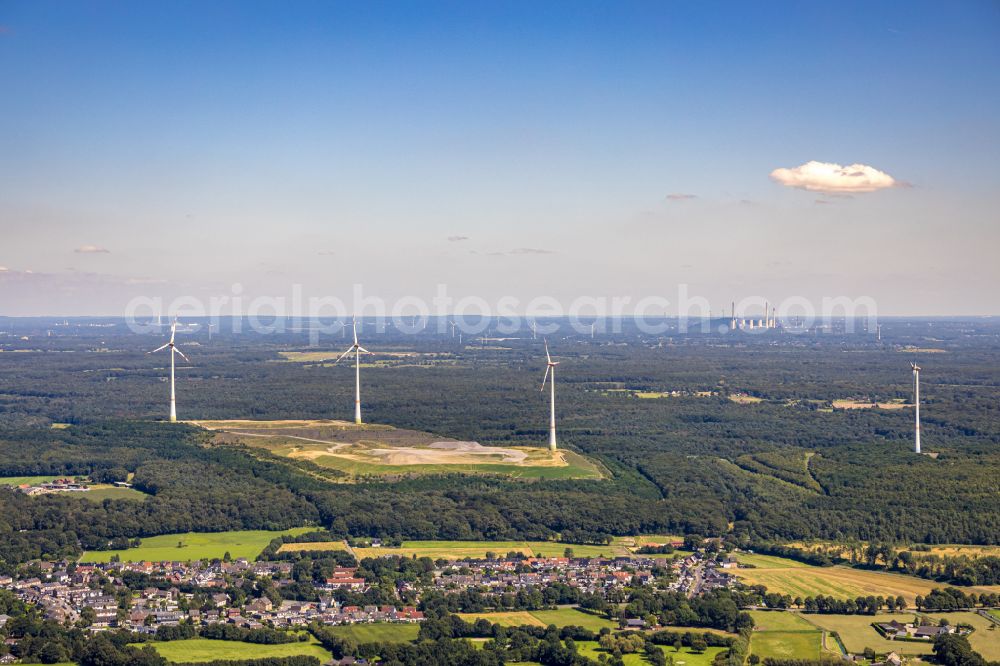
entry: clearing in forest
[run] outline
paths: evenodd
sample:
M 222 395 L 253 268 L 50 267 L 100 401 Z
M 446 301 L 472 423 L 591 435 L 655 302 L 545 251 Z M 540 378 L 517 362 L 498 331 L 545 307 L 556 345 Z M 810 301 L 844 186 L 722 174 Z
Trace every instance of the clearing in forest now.
M 527 478 L 572 479 L 604 479 L 603 467 L 576 452 L 565 450 L 553 452 L 541 447 L 503 447 L 485 446 L 473 441 L 459 441 L 424 432 L 373 424 L 358 425 L 343 421 L 325 420 L 235 421 L 193 421 L 189 423 L 215 432 L 213 443 L 223 445 L 242 445 L 266 450 L 278 456 L 307 461 L 345 474 L 348 479 L 370 476 L 403 476 L 450 473 L 477 474 L 497 474 Z
M 233 559 L 243 558 L 252 559 L 259 555 L 272 540 L 281 535 L 296 535 L 316 530 L 310 526 L 283 531 L 266 531 L 262 530 L 172 534 L 142 538 L 140 546 L 123 550 L 87 551 L 80 557 L 80 561 L 86 563 L 106 563 L 116 556 L 122 561 L 139 562 L 185 561 L 223 558 L 227 551 Z

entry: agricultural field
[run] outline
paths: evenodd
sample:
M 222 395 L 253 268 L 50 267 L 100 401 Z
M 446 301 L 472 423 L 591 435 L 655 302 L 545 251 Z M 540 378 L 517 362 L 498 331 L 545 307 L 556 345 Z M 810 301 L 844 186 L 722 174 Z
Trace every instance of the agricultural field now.
M 55 476 L 18 476 L 14 477 L 0 477 L 0 485 L 12 486 L 29 485 L 35 485 L 43 483 L 50 482 L 63 477 Z
M 221 445 L 239 444 L 264 449 L 277 456 L 303 460 L 344 473 L 350 479 L 377 476 L 454 473 L 473 474 L 500 474 L 518 478 L 574 479 L 599 479 L 605 476 L 601 466 L 573 451 L 561 450 L 553 453 L 542 447 L 490 447 L 471 441 L 458 441 L 423 432 L 370 424 L 358 425 L 341 421 L 313 421 L 191 421 L 195 425 L 217 432 L 212 442 Z
M 726 649 L 719 647 L 711 647 L 699 654 L 691 652 L 689 648 L 682 648 L 680 652 L 676 652 L 671 646 L 660 646 L 666 655 L 674 659 L 673 663 L 679 666 L 711 666 L 716 655 Z M 599 659 L 602 654 L 610 657 L 609 653 L 602 649 L 596 641 L 577 641 L 576 645 L 580 654 L 595 660 Z M 645 666 L 650 663 L 640 654 L 624 654 L 622 658 L 625 666 Z
M 570 608 L 565 609 L 532 611 L 518 611 L 487 613 L 472 613 L 460 614 L 466 621 L 473 622 L 481 618 L 485 618 L 492 623 L 507 626 L 545 626 L 554 625 L 558 627 L 571 626 L 579 626 L 597 632 L 606 627 L 613 630 L 618 628 L 618 624 L 603 617 Z
M 329 552 L 347 550 L 347 544 L 343 541 L 325 541 L 321 542 L 286 543 L 279 547 L 278 553 L 293 552 Z
M 100 502 L 106 499 L 142 501 L 150 496 L 133 488 L 119 487 L 108 484 L 96 484 L 89 487 L 91 489 L 85 493 L 71 494 L 91 501 Z
M 419 631 L 419 624 L 383 623 L 372 623 L 370 624 L 352 624 L 335 626 L 331 628 L 333 632 L 342 636 L 352 638 L 360 644 L 373 642 L 398 643 L 416 641 Z
M 955 612 L 951 613 L 930 613 L 926 615 L 935 621 L 944 619 L 953 625 L 962 623 L 971 625 L 976 630 L 968 637 L 972 647 L 989 661 L 1000 661 L 1000 627 L 992 628 L 995 624 L 978 614 L 971 612 Z
M 268 645 L 199 638 L 162 642 L 154 642 L 148 643 L 156 649 L 158 653 L 170 662 L 178 663 L 195 662 L 207 662 L 219 660 L 241 660 L 275 658 L 303 655 L 317 657 L 322 664 L 331 658 L 331 654 L 310 637 L 310 641 L 284 644 Z
M 359 560 L 368 557 L 406 556 L 427 557 L 435 559 L 485 558 L 487 553 L 491 552 L 501 555 L 511 552 L 518 552 L 527 556 L 562 557 L 566 548 L 572 548 L 575 557 L 595 557 L 604 555 L 609 557 L 627 552 L 623 547 L 614 544 L 602 546 L 556 542 L 522 541 L 404 541 L 400 547 L 360 547 L 352 549 Z
M 932 653 L 931 645 L 906 641 L 891 641 L 884 638 L 871 626 L 873 622 L 887 622 L 896 620 L 902 623 L 912 622 L 916 616 L 911 613 L 898 613 L 894 614 L 880 614 L 875 616 L 857 615 L 798 614 L 801 620 L 827 631 L 837 633 L 848 652 L 862 653 L 865 647 L 870 647 L 880 654 L 894 651 L 907 655 L 926 655 Z M 786 613 L 790 615 L 796 615 L 796 613 Z
M 751 638 L 751 653 L 760 657 L 818 659 L 823 651 L 823 631 L 817 627 L 804 620 L 795 613 L 776 611 L 752 611 L 752 615 L 756 626 Z
M 125 550 L 87 551 L 80 558 L 80 562 L 97 563 L 109 562 L 115 554 L 123 561 L 182 561 L 221 558 L 228 552 L 232 558 L 244 558 L 253 559 L 266 547 L 271 540 L 283 534 L 297 535 L 311 531 L 316 528 L 303 527 L 280 532 L 264 531 L 233 531 L 213 533 L 190 533 L 166 535 L 143 538 L 140 547 Z
M 765 585 L 769 591 L 801 597 L 823 595 L 844 598 L 873 595 L 902 595 L 911 605 L 916 597 L 928 594 L 933 587 L 942 587 L 939 582 L 898 574 L 854 569 L 846 566 L 818 567 L 779 557 L 740 554 L 740 561 L 756 565 L 751 569 L 733 569 L 733 573 L 746 583 Z

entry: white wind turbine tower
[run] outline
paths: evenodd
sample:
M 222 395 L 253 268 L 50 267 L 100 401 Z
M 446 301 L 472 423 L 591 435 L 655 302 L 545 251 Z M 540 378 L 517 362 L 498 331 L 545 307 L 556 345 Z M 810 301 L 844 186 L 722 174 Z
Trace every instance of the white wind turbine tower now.
M 911 362 L 913 374 L 914 403 L 915 407 L 915 453 L 921 454 L 920 429 L 920 410 L 919 383 L 919 372 L 921 368 L 916 364 Z
M 170 414 L 169 418 L 170 422 L 176 422 L 176 403 L 175 380 L 175 360 L 174 353 L 179 354 L 185 361 L 190 362 L 188 358 L 175 346 L 175 339 L 177 323 L 176 317 L 174 321 L 171 325 L 171 331 L 170 340 L 162 346 L 148 353 L 149 354 L 155 353 L 168 348 L 170 349 Z
M 560 363 L 552 361 L 547 345 L 547 341 L 545 341 L 545 348 L 547 360 L 547 366 L 540 391 L 544 391 L 546 381 L 549 377 L 551 371 L 550 394 L 550 415 L 549 438 L 549 449 L 553 452 L 557 450 L 555 407 L 555 367 Z
M 365 353 L 371 355 L 375 354 L 360 346 L 358 340 L 356 319 L 352 319 L 353 333 L 353 345 L 347 350 L 336 360 L 334 365 L 354 351 L 356 359 L 355 368 L 356 372 L 355 393 L 355 424 L 362 424 L 361 412 L 360 391 L 360 353 Z

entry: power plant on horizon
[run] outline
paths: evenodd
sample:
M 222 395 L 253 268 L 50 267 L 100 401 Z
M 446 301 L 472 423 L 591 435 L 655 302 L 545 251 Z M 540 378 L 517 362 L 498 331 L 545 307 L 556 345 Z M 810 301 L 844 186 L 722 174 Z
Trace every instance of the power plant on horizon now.
M 765 302 L 763 315 L 760 319 L 748 318 L 743 318 L 737 319 L 735 309 L 735 302 L 732 302 L 731 308 L 730 330 L 745 330 L 774 329 L 778 328 L 778 322 L 776 316 L 776 308 Z

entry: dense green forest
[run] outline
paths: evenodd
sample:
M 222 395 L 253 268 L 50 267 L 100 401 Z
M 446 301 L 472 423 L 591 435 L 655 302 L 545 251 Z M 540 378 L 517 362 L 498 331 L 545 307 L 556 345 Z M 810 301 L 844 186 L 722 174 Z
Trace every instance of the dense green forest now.
M 456 539 L 548 538 L 570 529 L 612 534 L 680 532 L 774 540 L 807 538 L 875 540 L 887 543 L 1000 543 L 1000 325 L 992 321 L 884 321 L 882 342 L 866 334 L 643 334 L 633 329 L 591 337 L 566 331 L 548 336 L 559 366 L 559 444 L 599 460 L 614 476 L 602 481 L 523 480 L 449 475 L 351 483 L 326 482 L 309 473 L 309 463 L 269 457 L 261 451 L 211 445 L 198 428 L 163 423 L 168 389 L 162 358 L 144 354 L 161 343 L 160 335 L 136 335 L 114 322 L 14 320 L 0 323 L 0 475 L 95 474 L 111 479 L 133 472 L 136 487 L 151 496 L 144 501 L 81 502 L 73 497 L 30 497 L 0 490 L 0 557 L 7 561 L 109 546 L 111 540 L 193 530 L 273 529 L 313 523 L 337 534 Z M 537 339 L 458 343 L 449 333 L 404 334 L 363 327 L 364 344 L 375 352 L 416 352 L 413 356 L 377 356 L 361 373 L 366 420 L 492 445 L 544 445 L 547 421 L 547 397 L 538 391 L 544 357 Z M 346 418 L 352 413 L 353 369 L 320 362 L 288 362 L 279 351 L 341 351 L 338 334 L 311 348 L 305 334 L 216 333 L 211 342 L 204 331 L 178 335 L 192 363 L 178 369 L 178 408 L 182 418 Z M 911 359 L 922 364 L 923 446 L 938 457 L 912 455 L 912 409 L 830 409 L 833 400 L 884 401 L 909 399 Z M 729 398 L 737 394 L 760 399 L 740 405 Z M 638 398 L 642 391 L 667 397 Z

